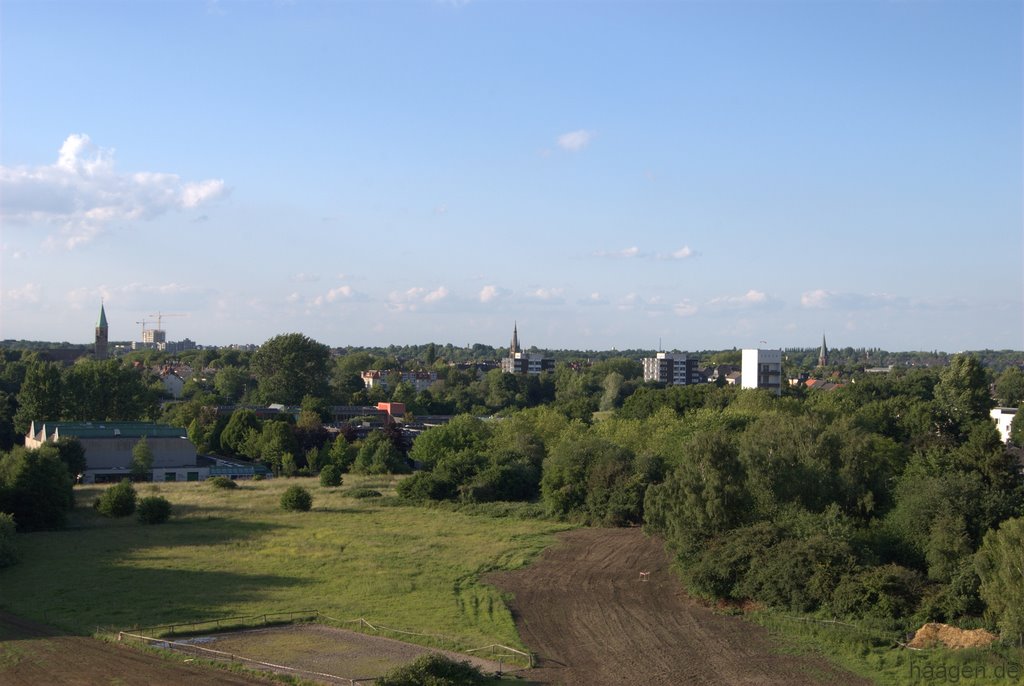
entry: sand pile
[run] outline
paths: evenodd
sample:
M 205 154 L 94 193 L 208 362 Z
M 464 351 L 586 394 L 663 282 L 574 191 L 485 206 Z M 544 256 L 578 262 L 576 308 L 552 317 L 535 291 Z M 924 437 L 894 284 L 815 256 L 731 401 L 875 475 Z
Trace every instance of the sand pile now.
M 983 629 L 964 630 L 950 625 L 939 623 L 927 623 L 915 632 L 913 639 L 907 645 L 911 648 L 931 648 L 942 646 L 953 649 L 973 647 L 984 647 L 997 640 L 997 636 Z

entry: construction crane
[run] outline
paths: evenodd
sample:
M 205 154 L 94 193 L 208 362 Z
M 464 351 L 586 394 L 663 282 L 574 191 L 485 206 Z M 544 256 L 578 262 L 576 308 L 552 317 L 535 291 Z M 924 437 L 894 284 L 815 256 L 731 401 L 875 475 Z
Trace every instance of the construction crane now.
M 139 340 L 141 341 L 145 339 L 146 325 L 154 322 L 153 320 L 145 320 L 134 322 L 142 326 L 142 334 Z
M 157 329 L 162 331 L 162 319 L 166 317 L 181 317 L 188 316 L 185 314 L 165 314 L 158 311 L 159 313 L 147 315 L 151 317 L 156 317 Z

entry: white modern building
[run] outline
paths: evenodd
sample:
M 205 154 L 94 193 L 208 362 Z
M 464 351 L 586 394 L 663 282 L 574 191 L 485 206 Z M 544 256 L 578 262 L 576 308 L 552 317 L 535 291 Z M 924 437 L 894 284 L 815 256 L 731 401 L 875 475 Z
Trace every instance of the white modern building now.
M 1001 439 L 1004 444 L 1009 442 L 1011 425 L 1018 411 L 1018 408 L 1012 408 L 998 407 L 990 410 L 990 415 L 995 422 Z
M 782 351 L 775 349 L 742 349 L 742 359 L 741 388 L 768 389 L 777 395 L 781 395 L 782 383 Z
M 697 366 L 698 358 L 685 352 L 658 352 L 654 358 L 643 358 L 644 382 L 660 382 L 669 385 L 687 385 L 704 383 L 705 379 Z

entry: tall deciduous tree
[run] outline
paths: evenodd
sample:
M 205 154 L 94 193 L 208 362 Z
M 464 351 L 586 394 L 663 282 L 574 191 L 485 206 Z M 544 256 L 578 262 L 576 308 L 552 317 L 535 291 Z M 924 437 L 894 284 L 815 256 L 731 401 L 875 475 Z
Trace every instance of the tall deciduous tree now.
M 1009 367 L 995 380 L 995 395 L 1001 405 L 1007 407 L 1015 407 L 1024 402 L 1024 374 L 1019 367 Z
M 993 404 L 989 393 L 987 373 L 977 357 L 970 355 L 957 355 L 951 361 L 950 365 L 941 373 L 939 381 L 934 390 L 935 400 L 943 414 L 959 428 L 967 425 L 973 420 L 983 420 L 988 418 L 988 413 Z
M 298 405 L 307 394 L 319 398 L 326 397 L 328 390 L 328 367 L 330 359 L 330 348 L 299 333 L 277 335 L 265 342 L 253 356 L 251 368 L 257 379 L 259 396 L 267 402 Z
M 54 364 L 43 362 L 35 362 L 28 367 L 23 384 L 17 396 L 18 408 L 14 417 L 14 430 L 21 435 L 26 434 L 33 420 L 56 420 L 62 416 L 62 396 L 63 386 L 59 368 Z

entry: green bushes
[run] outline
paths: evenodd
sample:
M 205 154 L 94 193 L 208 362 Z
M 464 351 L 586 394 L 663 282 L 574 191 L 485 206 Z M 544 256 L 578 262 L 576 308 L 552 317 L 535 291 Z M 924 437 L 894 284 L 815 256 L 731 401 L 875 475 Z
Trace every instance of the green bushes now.
M 94 508 L 102 515 L 116 518 L 129 516 L 135 512 L 137 495 L 135 489 L 130 480 L 124 479 L 120 483 L 110 487 L 94 502 Z
M 224 476 L 215 476 L 207 479 L 208 483 L 217 488 L 228 489 L 234 489 L 238 487 L 237 483 L 228 477 Z
M 169 518 L 171 514 L 171 503 L 166 499 L 159 496 L 150 496 L 142 499 L 138 502 L 137 511 L 137 517 L 140 522 L 146 524 L 158 524 L 166 522 Z
M 310 511 L 312 504 L 312 497 L 306 489 L 297 485 L 290 486 L 282 495 L 280 502 L 282 509 L 289 511 Z
M 321 469 L 320 474 L 320 485 L 326 487 L 337 487 L 342 485 L 342 478 L 341 469 L 337 466 L 333 464 L 328 464 Z
M 15 564 L 19 558 L 15 540 L 16 532 L 16 524 L 13 516 L 6 513 L 0 513 L 0 568 L 6 567 Z
M 410 664 L 393 670 L 375 681 L 376 686 L 473 686 L 485 684 L 485 679 L 479 669 L 464 661 L 456 661 L 438 653 L 433 653 L 422 656 Z

